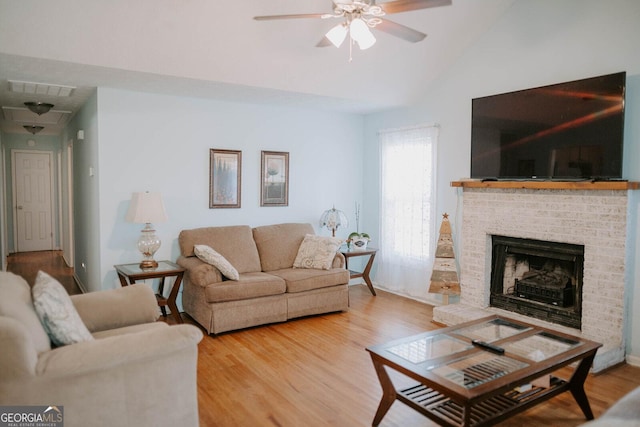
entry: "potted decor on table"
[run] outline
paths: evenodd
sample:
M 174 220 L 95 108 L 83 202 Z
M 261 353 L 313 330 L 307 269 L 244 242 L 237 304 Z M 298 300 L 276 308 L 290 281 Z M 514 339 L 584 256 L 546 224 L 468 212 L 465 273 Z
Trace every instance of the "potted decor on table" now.
M 368 242 L 370 241 L 370 237 L 367 233 L 363 233 L 353 232 L 348 236 L 347 242 L 349 249 L 355 251 L 362 250 L 366 250 Z
M 359 250 L 361 251 L 366 250 L 368 242 L 371 240 L 370 236 L 366 233 L 359 233 L 359 224 L 360 206 L 356 201 L 355 208 L 356 228 L 357 232 L 352 232 L 348 237 L 346 241 L 349 250 L 357 251 Z

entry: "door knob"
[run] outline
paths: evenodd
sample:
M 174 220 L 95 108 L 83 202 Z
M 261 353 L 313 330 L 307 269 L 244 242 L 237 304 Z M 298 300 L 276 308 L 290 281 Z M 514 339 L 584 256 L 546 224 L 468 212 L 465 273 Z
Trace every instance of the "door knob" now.
M 23 208 L 24 207 L 20 205 L 18 206 L 17 207 L 18 210 L 22 210 Z

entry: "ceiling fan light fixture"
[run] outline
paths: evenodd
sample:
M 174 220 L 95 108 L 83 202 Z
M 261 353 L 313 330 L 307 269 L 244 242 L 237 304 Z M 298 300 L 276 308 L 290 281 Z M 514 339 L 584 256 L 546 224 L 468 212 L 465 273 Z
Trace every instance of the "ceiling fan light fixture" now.
M 50 111 L 54 106 L 53 104 L 40 102 L 25 102 L 24 105 L 31 111 L 39 115 L 45 114 L 46 113 Z
M 370 5 L 367 10 L 367 13 L 370 15 L 378 17 L 386 15 L 385 14 L 385 13 L 380 6 L 376 5 Z
M 356 42 L 361 50 L 368 49 L 376 43 L 376 39 L 372 33 L 371 27 L 412 43 L 420 42 L 425 38 L 426 34 L 403 25 L 381 18 L 387 15 L 442 6 L 452 5 L 452 0 L 386 0 L 377 4 L 376 0 L 332 0 L 333 6 L 331 13 L 316 13 L 255 16 L 254 19 L 260 21 L 272 20 L 309 18 L 316 19 L 338 19 L 343 20 L 342 24 L 331 28 L 315 46 L 320 47 L 325 47 L 331 44 L 337 47 L 341 46 L 346 38 L 345 32 L 349 32 L 349 61 L 351 61 L 353 47 Z
M 357 42 L 361 50 L 364 50 L 369 48 L 375 44 L 376 40 L 374 36 L 370 30 L 368 26 L 361 18 L 356 18 L 351 21 L 349 29 L 350 29 L 350 37 Z
M 44 129 L 44 127 L 43 126 L 29 125 L 23 125 L 24 129 L 34 135 L 37 133 L 38 133 Z
M 348 31 L 345 24 L 338 24 L 327 32 L 325 36 L 336 48 L 340 47 L 346 37 Z

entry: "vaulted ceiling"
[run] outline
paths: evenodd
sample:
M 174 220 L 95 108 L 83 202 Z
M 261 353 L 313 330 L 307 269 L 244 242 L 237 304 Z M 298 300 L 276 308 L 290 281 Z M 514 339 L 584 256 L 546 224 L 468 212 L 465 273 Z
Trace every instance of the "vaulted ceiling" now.
M 453 0 L 453 5 L 388 15 L 388 19 L 428 34 L 427 38 L 416 44 L 373 29 L 378 43 L 363 52 L 354 46 L 351 62 L 348 43 L 339 48 L 314 46 L 337 21 L 330 19 L 299 19 L 256 22 L 253 16 L 264 15 L 331 12 L 331 0 L 248 0 L 224 2 L 205 0 L 113 0 L 107 1 L 59 0 L 55 2 L 0 0 L 0 131 L 25 134 L 22 122 L 47 120 L 43 134 L 58 134 L 65 124 L 98 86 L 194 97 L 204 97 L 222 100 L 325 109 L 363 114 L 415 103 L 468 46 L 496 21 L 515 0 Z M 57 117 L 26 113 L 22 104 L 27 101 L 51 102 Z M 54 96 L 56 86 L 72 86 L 71 96 Z M 20 86 L 20 82 L 45 84 L 36 92 L 35 86 Z M 28 92 L 14 92 L 14 87 L 21 87 Z

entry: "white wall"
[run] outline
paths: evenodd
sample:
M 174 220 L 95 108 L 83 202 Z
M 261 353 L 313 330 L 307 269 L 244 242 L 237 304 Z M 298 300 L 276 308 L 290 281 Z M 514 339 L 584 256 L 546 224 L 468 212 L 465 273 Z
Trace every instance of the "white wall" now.
M 72 167 L 73 179 L 74 209 L 72 213 L 73 217 L 74 255 L 74 272 L 81 288 L 85 291 L 95 291 L 101 289 L 101 277 L 100 260 L 102 249 L 100 243 L 100 198 L 98 175 L 89 176 L 89 167 L 97 169 L 99 150 L 97 99 L 97 94 L 93 94 L 83 107 L 66 127 L 62 140 L 67 142 L 75 136 L 78 130 L 84 130 L 84 140 L 73 142 L 73 163 Z M 63 220 L 63 228 L 68 229 L 68 221 L 66 216 Z M 63 203 L 68 200 L 68 193 L 63 198 Z
M 378 230 L 378 178 L 377 174 L 378 156 L 377 130 L 423 123 L 441 123 L 438 153 L 437 194 L 437 212 L 451 214 L 455 246 L 461 243 L 456 240 L 459 233 L 458 193 L 449 183 L 469 176 L 470 148 L 471 98 L 622 71 L 626 71 L 628 78 L 624 176 L 631 180 L 640 180 L 640 123 L 629 113 L 640 109 L 640 58 L 636 44 L 640 38 L 640 2 L 633 0 L 616 0 L 604 2 L 599 0 L 518 0 L 489 31 L 476 41 L 442 77 L 432 85 L 424 95 L 421 103 L 404 109 L 367 116 L 365 120 L 365 164 L 372 166 L 364 169 L 364 181 L 370 184 L 364 191 L 363 210 L 367 212 L 363 229 Z M 630 352 L 640 355 L 640 331 L 637 327 L 630 331 Z M 640 292 L 637 278 L 633 284 L 636 289 L 633 305 L 637 314 L 640 307 Z M 638 324 L 639 314 L 629 322 Z M 640 264 L 636 255 L 636 266 Z
M 5 195 L 6 194 L 5 155 L 6 151 L 4 147 L 3 139 L 3 135 L 0 131 L 0 259 L 2 262 L 0 266 L 0 270 L 6 270 L 7 262 L 7 248 L 8 244 L 7 233 L 7 226 L 6 217 L 7 205 Z
M 179 254 L 177 239 L 180 230 L 194 227 L 246 224 L 252 226 L 286 222 L 311 222 L 319 234 L 329 235 L 327 230 L 319 230 L 317 226 L 321 213 L 334 205 L 346 213 L 354 222 L 354 201 L 362 201 L 363 116 L 257 105 L 241 104 L 101 88 L 98 92 L 99 140 L 99 165 L 95 168 L 99 182 L 100 279 L 102 288 L 118 286 L 117 277 L 112 265 L 139 261 L 140 255 L 135 246 L 142 225 L 127 223 L 124 218 L 132 192 L 149 190 L 162 193 L 169 220 L 164 223 L 154 224 L 163 244 L 155 258 L 175 260 Z M 209 152 L 211 148 L 242 150 L 242 180 L 241 209 L 209 209 Z M 289 207 L 260 207 L 260 162 L 261 150 L 290 152 Z M 86 174 L 89 164 L 84 164 L 74 173 Z M 337 232 L 342 237 L 346 237 L 348 229 Z M 82 240 L 82 236 L 76 233 L 76 241 Z
M 629 198 L 629 213 L 632 226 L 627 230 L 628 234 L 627 244 L 635 250 L 635 257 L 628 262 L 633 267 L 628 270 L 629 278 L 628 283 L 630 288 L 628 292 L 629 297 L 626 303 L 627 313 L 632 313 L 627 318 L 627 325 L 630 339 L 627 348 L 627 360 L 635 365 L 640 365 L 640 191 L 632 191 Z M 640 73 L 627 78 L 627 100 L 625 108 L 625 163 L 623 167 L 628 174 L 628 178 L 632 180 L 640 180 L 640 123 L 637 119 L 640 115 Z

